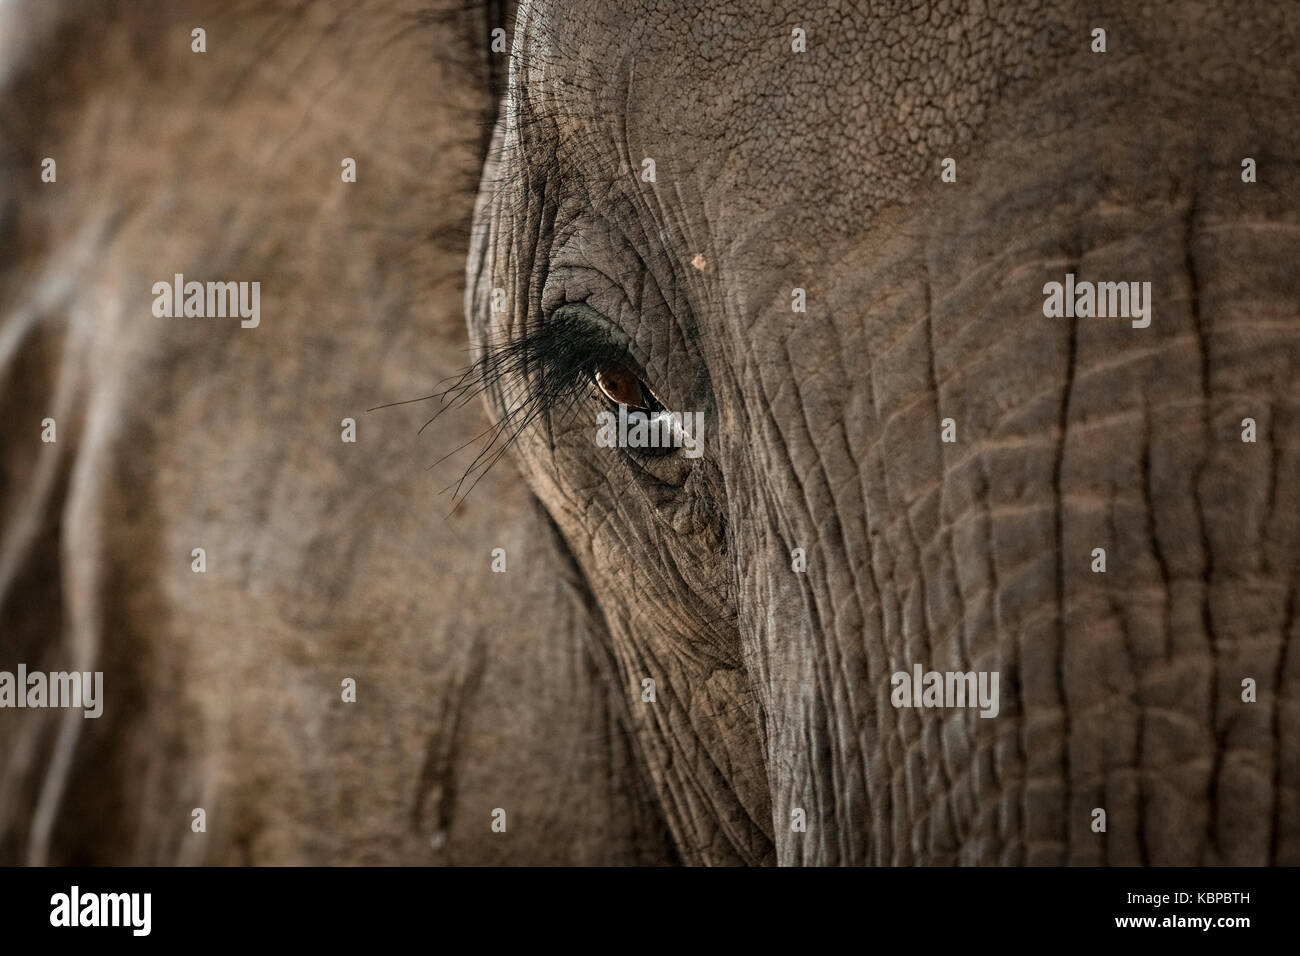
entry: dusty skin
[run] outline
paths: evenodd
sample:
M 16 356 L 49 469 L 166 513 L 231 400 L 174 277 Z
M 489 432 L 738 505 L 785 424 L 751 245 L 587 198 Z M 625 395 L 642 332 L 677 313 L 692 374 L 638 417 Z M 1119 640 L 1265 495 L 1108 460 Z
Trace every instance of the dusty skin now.
M 811 4 L 796 12 L 761 3 L 507 8 L 423 0 L 295 3 L 277 0 L 12 0 L 0 4 L 0 670 L 103 672 L 101 717 L 50 708 L 0 709 L 0 862 L 119 864 L 1300 864 L 1300 696 L 1296 580 L 1300 538 L 1300 277 L 1299 7 L 1273 3 L 1157 3 Z M 700 457 L 598 447 L 592 422 L 610 405 L 578 374 L 611 362 L 671 412 L 704 414 Z M 154 311 L 153 288 L 174 279 L 259 284 L 258 320 Z M 1044 313 L 1045 284 L 1140 282 L 1150 323 Z M 997 674 L 997 709 L 891 705 L 891 674 Z M 431 394 L 481 359 L 459 406 L 440 415 Z M 490 470 L 473 458 L 497 430 L 514 440 Z

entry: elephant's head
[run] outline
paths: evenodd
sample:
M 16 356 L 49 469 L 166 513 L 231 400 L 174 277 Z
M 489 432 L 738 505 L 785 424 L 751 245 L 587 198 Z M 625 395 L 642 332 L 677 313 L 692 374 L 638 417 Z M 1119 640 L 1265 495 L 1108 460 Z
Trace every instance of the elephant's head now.
M 761 4 L 704 3 L 697 8 L 596 6 L 580 16 L 536 2 L 519 11 L 506 96 L 479 201 L 467 299 L 471 331 L 499 432 L 489 459 L 508 442 L 567 553 L 621 719 L 683 860 L 722 863 L 1300 863 L 1300 652 L 1296 649 L 1300 431 L 1297 426 L 1300 85 L 1293 61 L 1300 11 L 1287 5 L 1204 3 L 1177 12 L 1125 3 L 877 4 L 856 12 L 820 6 L 794 17 Z M 688 413 L 684 448 L 609 447 L 619 412 Z M 932 698 L 922 672 L 986 675 L 991 702 Z

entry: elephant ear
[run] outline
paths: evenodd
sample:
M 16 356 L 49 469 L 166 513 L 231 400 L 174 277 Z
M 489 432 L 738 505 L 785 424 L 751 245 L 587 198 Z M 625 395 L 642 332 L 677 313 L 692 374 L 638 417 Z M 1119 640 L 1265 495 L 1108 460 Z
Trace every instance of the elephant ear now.
M 487 54 L 492 17 L 459 4 L 303 5 L 231 12 L 227 3 L 131 0 L 90 5 L 25 4 L 4 13 L 37 55 L 0 73 L 0 217 L 0 555 L 0 670 L 103 672 L 101 717 L 56 708 L 0 711 L 0 862 L 96 864 L 247 863 L 652 863 L 673 859 L 607 692 L 597 613 L 550 523 L 510 468 L 495 467 L 455 509 L 441 492 L 466 467 L 459 457 L 428 467 L 489 427 L 476 404 L 444 416 L 421 434 L 437 402 L 371 407 L 427 395 L 466 364 L 461 293 L 469 221 L 497 69 Z M 158 316 L 155 282 L 259 282 L 259 319 Z M 206 52 L 193 52 L 191 29 L 206 27 Z M 56 161 L 54 182 L 41 182 L 45 157 Z

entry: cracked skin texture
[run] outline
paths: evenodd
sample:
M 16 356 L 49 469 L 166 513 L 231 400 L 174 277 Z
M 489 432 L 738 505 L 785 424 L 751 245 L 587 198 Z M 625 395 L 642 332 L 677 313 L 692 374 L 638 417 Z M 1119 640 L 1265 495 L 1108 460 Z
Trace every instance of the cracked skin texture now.
M 58 713 L 9 711 L 0 723 L 0 859 L 60 863 L 1300 863 L 1300 664 L 1296 644 L 1298 205 L 1294 10 L 1279 4 L 1181 4 L 1176 24 L 1148 4 L 912 4 L 591 8 L 580 17 L 545 3 L 511 14 L 420 2 L 225 5 L 59 2 L 24 24 L 39 55 L 0 77 L 0 262 L 0 666 L 104 669 L 107 710 L 61 749 Z M 593 446 L 589 404 L 528 431 L 450 520 L 437 493 L 464 465 L 425 466 L 487 426 L 478 408 L 441 420 L 417 443 L 425 405 L 363 414 L 376 403 L 421 396 L 464 362 L 460 288 L 467 244 L 470 340 L 511 336 L 543 304 L 583 297 L 623 331 L 655 392 L 708 416 L 702 459 L 637 464 Z M 261 328 L 151 321 L 149 286 L 173 274 L 263 281 Z M 1153 282 L 1153 325 L 1043 319 L 1040 288 L 1070 270 L 1083 278 Z M 911 665 L 1001 673 L 1001 714 L 892 709 L 888 676 Z M 493 24 L 506 23 L 516 51 L 494 150 L 484 148 L 496 68 L 482 50 Z M 57 189 L 33 176 L 43 155 L 59 157 Z M 509 553 L 508 588 L 488 571 L 492 547 Z M 359 182 L 340 191 L 337 161 L 357 157 Z M 467 230 L 483 153 L 488 155 L 472 244 Z M 359 419 L 358 448 L 334 437 L 345 414 Z M 35 440 L 46 413 L 60 422 L 56 446 Z M 210 33 L 204 59 L 187 49 L 195 22 Z M 338 702 L 341 677 L 358 678 L 358 704 Z M 506 315 L 485 306 L 492 287 L 511 291 Z M 1110 53 L 1088 53 L 1092 27 L 1106 27 Z M 1244 155 L 1259 160 L 1260 182 L 1240 184 Z M 938 182 L 943 156 L 957 158 L 958 183 Z M 189 832 L 192 807 L 208 809 L 208 833 Z M 792 26 L 807 30 L 808 53 L 789 53 Z M 208 549 L 206 576 L 188 570 L 194 546 Z M 1108 573 L 1090 573 L 1091 548 L 1107 548 Z M 1258 444 L 1238 441 L 1244 416 L 1258 421 Z M 1240 702 L 1241 677 L 1257 679 L 1259 702 Z M 508 809 L 508 833 L 489 832 L 493 807 Z M 808 313 L 790 312 L 791 288 L 807 289 Z M 790 571 L 791 548 L 807 550 L 808 573 Z M 937 442 L 945 417 L 957 422 L 957 444 Z M 1107 809 L 1107 833 L 1091 832 L 1092 807 Z M 656 159 L 657 182 L 638 180 L 643 157 Z M 789 831 L 793 808 L 807 811 L 807 833 Z M 641 703 L 643 677 L 656 679 L 656 704 Z
M 670 407 L 707 410 L 713 443 L 690 473 L 595 456 L 579 415 L 560 414 L 518 444 L 525 475 L 558 526 L 604 613 L 609 645 L 625 679 L 655 674 L 660 694 L 653 710 L 628 698 L 635 739 L 676 842 L 689 862 L 769 862 L 796 863 L 1295 863 L 1300 852 L 1295 637 L 1297 292 L 1293 268 L 1300 216 L 1294 123 L 1294 12 L 1267 5 L 1196 4 L 1171 22 L 1148 6 L 878 4 L 857 13 L 710 4 L 689 13 L 650 4 L 634 23 L 614 8 L 575 19 L 542 2 L 523 8 L 508 103 L 481 196 L 469 308 L 476 341 L 515 335 L 557 296 L 590 301 L 631 336 L 635 360 Z M 1000 717 L 891 708 L 889 675 L 917 663 L 944 670 L 998 670 L 1003 687 Z M 1041 285 L 1069 272 L 1091 279 L 1153 282 L 1156 321 L 1141 333 L 1122 321 L 1043 319 Z M 511 312 L 493 316 L 483 298 L 490 287 L 511 289 Z M 1243 155 L 1271 170 L 1258 184 L 1240 182 Z M 808 54 L 790 54 L 790 29 L 807 29 Z M 1092 27 L 1107 28 L 1109 53 L 1090 53 Z M 790 572 L 791 548 L 808 551 L 807 576 Z M 957 158 L 958 183 L 939 182 L 944 156 Z M 1090 572 L 1092 548 L 1108 549 L 1107 574 Z M 791 313 L 791 289 L 807 290 L 808 313 Z M 1270 437 L 1241 443 L 1243 417 Z M 937 440 L 944 418 L 957 423 L 956 444 Z M 1092 832 L 1093 808 L 1107 810 L 1107 832 Z M 1262 691 L 1257 703 L 1241 701 L 1245 677 Z M 791 830 L 795 808 L 807 811 L 808 833 Z

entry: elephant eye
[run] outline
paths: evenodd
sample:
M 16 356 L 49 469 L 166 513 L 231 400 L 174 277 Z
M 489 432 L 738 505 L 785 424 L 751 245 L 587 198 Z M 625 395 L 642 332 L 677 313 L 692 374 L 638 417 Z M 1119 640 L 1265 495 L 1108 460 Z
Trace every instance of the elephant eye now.
M 616 404 L 625 405 L 632 409 L 653 410 L 658 404 L 650 391 L 635 373 L 622 364 L 606 364 L 597 368 L 594 375 L 596 383 L 606 397 Z

